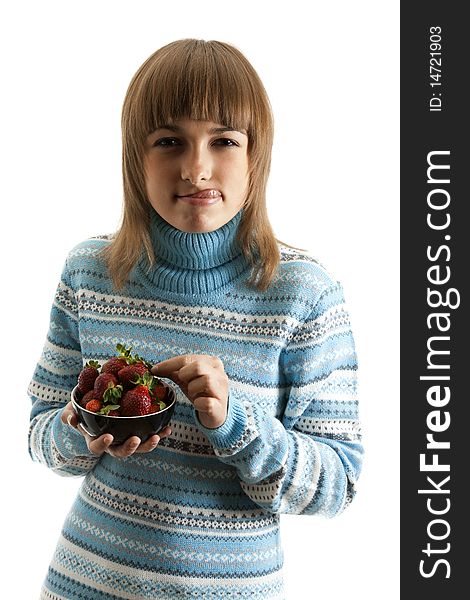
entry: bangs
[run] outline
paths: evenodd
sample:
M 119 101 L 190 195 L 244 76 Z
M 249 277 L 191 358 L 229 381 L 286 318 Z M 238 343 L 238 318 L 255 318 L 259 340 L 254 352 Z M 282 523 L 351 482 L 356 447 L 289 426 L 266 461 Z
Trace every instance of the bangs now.
M 210 121 L 231 127 L 236 130 L 246 130 L 251 140 L 251 133 L 259 125 L 266 126 L 266 123 L 256 123 L 266 112 L 266 106 L 261 106 L 264 94 L 259 94 L 259 88 L 264 89 L 255 70 L 238 50 L 222 42 L 197 40 L 184 40 L 169 44 L 150 57 L 136 74 L 128 94 L 130 101 L 128 108 L 133 114 L 133 124 L 142 140 L 160 126 L 185 118 Z

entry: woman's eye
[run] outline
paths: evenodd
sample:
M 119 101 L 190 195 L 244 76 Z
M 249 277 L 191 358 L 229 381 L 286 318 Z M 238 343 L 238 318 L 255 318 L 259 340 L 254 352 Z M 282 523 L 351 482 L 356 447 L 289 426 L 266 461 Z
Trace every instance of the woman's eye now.
M 179 145 L 179 141 L 177 139 L 173 138 L 163 138 L 156 140 L 153 145 L 156 147 L 169 148 L 175 147 L 175 146 Z
M 183 141 L 177 138 L 170 137 L 166 137 L 157 139 L 153 144 L 154 147 L 162 148 L 167 149 L 178 147 L 183 145 Z M 225 147 L 238 147 L 239 145 L 235 140 L 227 138 L 220 138 L 213 141 L 212 143 L 214 146 Z
M 217 140 L 216 140 L 215 144 L 218 145 L 230 147 L 235 146 L 233 147 L 238 146 L 238 145 L 236 141 L 228 138 L 221 138 Z

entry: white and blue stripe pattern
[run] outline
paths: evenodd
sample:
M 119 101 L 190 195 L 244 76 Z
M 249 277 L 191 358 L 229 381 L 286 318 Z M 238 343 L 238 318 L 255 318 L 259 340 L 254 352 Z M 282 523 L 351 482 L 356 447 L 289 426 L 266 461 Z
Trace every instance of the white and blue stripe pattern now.
M 352 500 L 361 465 L 362 449 L 358 418 L 355 349 L 341 288 L 312 257 L 282 246 L 278 275 L 265 293 L 246 286 L 249 270 L 234 238 L 242 213 L 216 232 L 196 234 L 178 232 L 153 213 L 151 221 L 152 241 L 159 261 L 150 269 L 142 258 L 120 294 L 113 290 L 100 252 L 110 241 L 105 237 L 85 241 L 69 254 L 52 308 L 50 330 L 29 390 L 33 403 L 30 431 L 31 456 L 63 476 L 85 476 L 77 498 L 67 518 L 41 594 L 42 600 L 89 600 L 144 599 L 283 600 L 282 555 L 279 533 L 280 513 L 338 515 Z M 80 434 L 60 421 L 60 413 L 85 361 L 94 358 L 103 362 L 115 352 L 116 343 L 124 343 L 152 363 L 187 353 L 216 355 L 223 361 L 230 383 L 229 412 L 226 422 L 216 430 L 206 430 L 198 421 L 191 403 L 180 392 L 172 424 L 172 433 L 152 452 L 118 460 L 106 454 L 99 458 L 90 454 Z

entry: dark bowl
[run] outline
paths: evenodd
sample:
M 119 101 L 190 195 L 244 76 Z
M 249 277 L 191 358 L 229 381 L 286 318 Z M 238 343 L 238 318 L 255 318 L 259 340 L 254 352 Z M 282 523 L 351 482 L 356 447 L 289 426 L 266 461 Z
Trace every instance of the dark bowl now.
M 135 416 L 129 417 L 101 415 L 87 410 L 78 404 L 78 385 L 73 389 L 71 394 L 72 404 L 79 421 L 88 434 L 94 437 L 108 433 L 113 435 L 114 439 L 112 445 L 118 445 L 123 443 L 127 439 L 132 436 L 138 436 L 144 442 L 151 436 L 159 433 L 162 429 L 168 425 L 173 414 L 176 400 L 176 394 L 174 390 L 166 381 L 162 381 L 166 388 L 166 395 L 163 401 L 167 404 L 166 408 L 158 412 L 142 416 Z

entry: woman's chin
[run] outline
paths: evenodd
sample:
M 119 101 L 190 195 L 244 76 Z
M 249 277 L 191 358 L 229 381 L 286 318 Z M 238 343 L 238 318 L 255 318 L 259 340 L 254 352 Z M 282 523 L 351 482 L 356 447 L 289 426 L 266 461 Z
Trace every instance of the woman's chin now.
M 225 215 L 224 213 L 212 214 L 210 210 L 193 210 L 177 218 L 173 218 L 170 220 L 166 219 L 170 224 L 181 231 L 189 233 L 207 233 L 220 228 L 233 218 L 234 215 Z

